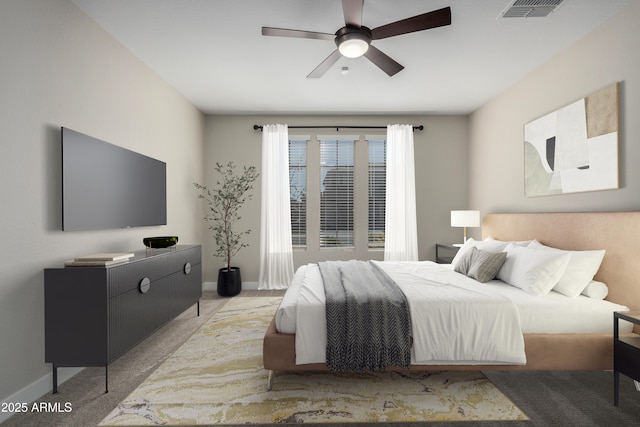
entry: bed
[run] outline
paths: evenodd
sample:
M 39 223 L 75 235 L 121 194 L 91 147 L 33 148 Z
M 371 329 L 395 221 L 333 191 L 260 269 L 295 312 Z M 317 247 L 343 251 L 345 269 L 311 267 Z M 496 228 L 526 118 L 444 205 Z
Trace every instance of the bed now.
M 609 291 L 605 301 L 633 310 L 640 310 L 640 259 L 635 256 L 637 243 L 640 238 L 640 212 L 599 212 L 595 213 L 545 213 L 489 214 L 484 217 L 482 223 L 482 237 L 506 242 L 535 240 L 550 247 L 571 251 L 606 250 L 605 254 L 593 280 L 606 283 Z M 554 330 L 554 320 L 541 332 L 525 327 L 522 334 L 526 363 L 473 364 L 447 363 L 417 363 L 410 365 L 412 370 L 608 370 L 613 369 L 613 346 L 612 327 L 588 332 L 563 332 L 562 328 Z M 275 371 L 325 371 L 330 369 L 326 363 L 296 363 L 296 334 L 279 332 L 276 326 L 277 312 L 266 332 L 263 343 L 263 360 L 265 369 L 270 371 L 270 385 Z M 640 335 L 640 330 L 629 327 L 624 333 Z M 501 286 L 498 282 L 491 282 L 490 286 Z M 612 326 L 613 314 L 608 315 Z M 554 298 L 567 298 L 561 295 Z M 391 367 L 388 369 L 405 369 Z

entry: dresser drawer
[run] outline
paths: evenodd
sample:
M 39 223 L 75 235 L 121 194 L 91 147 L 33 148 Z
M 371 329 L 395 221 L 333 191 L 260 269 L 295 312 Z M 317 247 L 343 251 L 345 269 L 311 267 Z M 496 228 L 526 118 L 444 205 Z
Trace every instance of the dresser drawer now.
M 164 256 L 157 256 L 157 257 L 145 259 L 144 262 L 140 261 L 135 261 L 121 265 L 112 267 L 108 269 L 109 281 L 109 296 L 113 297 L 125 292 L 139 288 L 143 279 L 147 279 L 152 283 L 170 274 L 168 257 Z
M 110 299 L 109 308 L 109 360 L 113 360 L 145 338 L 169 320 L 168 300 L 169 276 L 153 281 L 146 292 L 142 293 L 134 289 Z
M 178 251 L 172 256 L 170 260 L 167 264 L 169 269 L 168 273 L 171 274 L 179 272 L 185 272 L 185 267 L 189 264 L 190 266 L 201 265 L 201 246 L 198 246 L 187 249 Z

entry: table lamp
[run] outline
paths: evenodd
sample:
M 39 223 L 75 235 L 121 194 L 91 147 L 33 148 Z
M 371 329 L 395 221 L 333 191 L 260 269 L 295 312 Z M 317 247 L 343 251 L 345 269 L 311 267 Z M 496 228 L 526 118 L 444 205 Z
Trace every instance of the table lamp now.
M 476 210 L 455 210 L 451 212 L 451 227 L 464 227 L 464 243 L 467 239 L 466 232 L 467 227 L 480 227 L 480 212 Z

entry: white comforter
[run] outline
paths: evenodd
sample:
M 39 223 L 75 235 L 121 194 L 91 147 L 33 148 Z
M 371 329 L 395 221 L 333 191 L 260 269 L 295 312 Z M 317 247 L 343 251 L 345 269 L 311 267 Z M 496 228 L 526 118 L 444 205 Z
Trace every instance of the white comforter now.
M 488 291 L 478 286 L 478 282 L 463 276 L 437 264 L 429 262 L 383 262 L 378 263 L 400 287 L 407 297 L 411 313 L 413 343 L 412 364 L 525 364 L 524 342 L 517 308 L 508 298 Z M 325 299 L 322 281 L 317 265 L 310 264 L 296 279 L 301 281 L 296 303 L 296 364 L 325 363 L 326 338 Z

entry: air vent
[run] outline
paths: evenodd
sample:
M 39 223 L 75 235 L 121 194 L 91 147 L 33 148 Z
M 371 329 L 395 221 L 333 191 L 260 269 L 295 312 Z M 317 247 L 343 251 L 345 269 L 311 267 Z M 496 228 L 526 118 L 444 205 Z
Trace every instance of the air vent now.
M 557 7 L 565 0 L 515 0 L 508 8 L 503 11 L 500 17 L 503 18 L 520 18 L 543 17 L 547 16 L 557 9 Z

